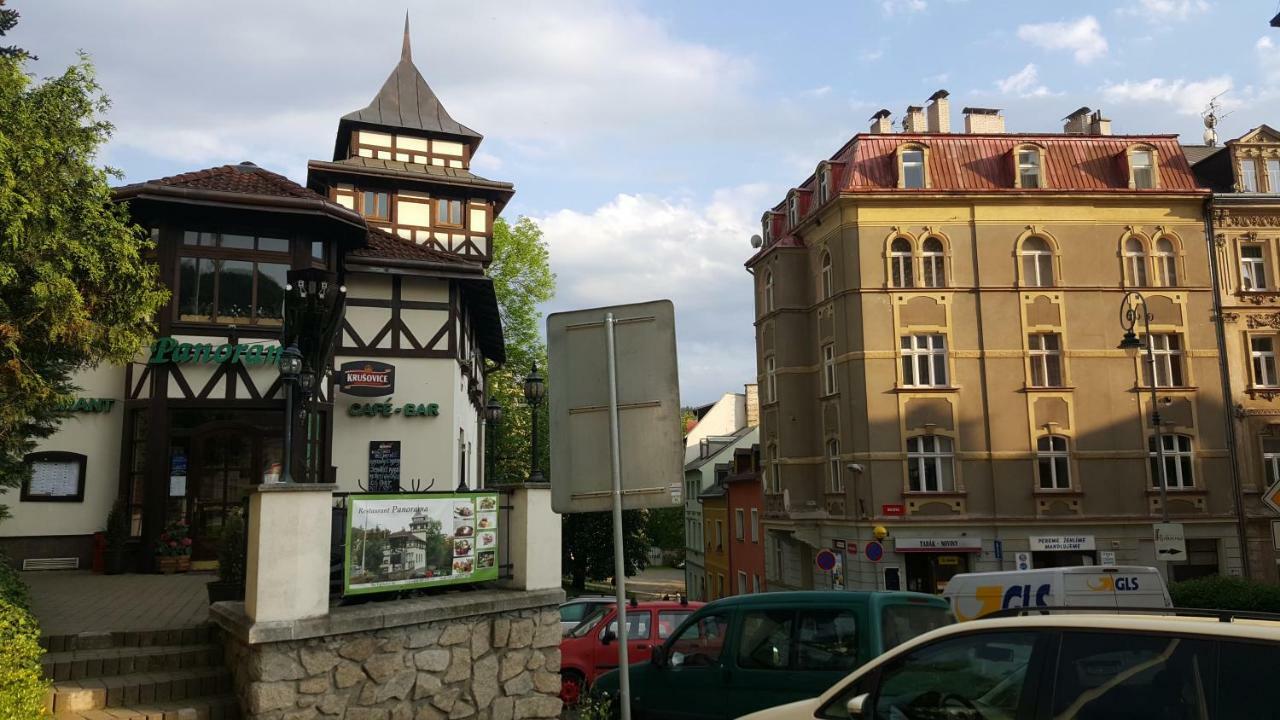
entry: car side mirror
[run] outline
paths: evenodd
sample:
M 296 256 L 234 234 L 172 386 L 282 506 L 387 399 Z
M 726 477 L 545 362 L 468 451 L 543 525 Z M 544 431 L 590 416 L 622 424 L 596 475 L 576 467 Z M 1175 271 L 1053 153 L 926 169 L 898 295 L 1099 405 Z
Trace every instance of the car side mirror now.
M 614 631 L 610 629 L 606 629 L 601 637 L 602 644 L 607 645 L 611 643 L 617 639 L 617 635 Z
M 653 648 L 651 656 L 651 664 L 658 668 L 662 668 L 666 666 L 666 647 L 664 646 L 660 645 Z
M 847 701 L 846 706 L 847 715 L 851 718 L 863 718 L 864 705 L 869 695 L 867 692 L 854 697 Z

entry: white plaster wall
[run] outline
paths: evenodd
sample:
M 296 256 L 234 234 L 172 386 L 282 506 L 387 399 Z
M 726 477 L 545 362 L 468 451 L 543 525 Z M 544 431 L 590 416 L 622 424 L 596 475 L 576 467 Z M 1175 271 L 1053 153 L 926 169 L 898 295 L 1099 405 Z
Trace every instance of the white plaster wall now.
M 686 437 L 686 447 L 698 447 L 699 441 L 706 437 L 730 435 L 746 425 L 746 396 L 741 393 L 726 393 L 698 423 Z
M 118 493 L 121 435 L 125 411 L 123 402 L 124 384 L 124 367 L 105 365 L 75 373 L 74 383 L 81 388 L 76 397 L 111 398 L 116 400 L 109 413 L 74 413 L 65 420 L 54 435 L 37 443 L 37 451 L 69 451 L 86 455 L 85 496 L 83 502 L 20 502 L 20 490 L 0 491 L 0 503 L 8 506 L 12 517 L 0 524 L 0 537 L 75 535 L 89 534 L 104 529 L 107 515 Z

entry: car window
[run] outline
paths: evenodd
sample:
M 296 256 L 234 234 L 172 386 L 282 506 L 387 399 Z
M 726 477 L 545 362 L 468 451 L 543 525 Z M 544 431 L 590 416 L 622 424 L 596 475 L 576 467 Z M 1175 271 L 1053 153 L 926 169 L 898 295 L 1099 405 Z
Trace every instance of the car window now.
M 885 652 L 915 637 L 935 629 L 954 623 L 955 619 L 950 608 L 927 604 L 895 604 L 885 606 L 882 611 L 881 622 L 882 634 Z
M 629 640 L 641 640 L 648 639 L 650 635 L 651 612 L 644 610 L 633 610 L 628 612 L 626 618 Z M 608 631 L 613 632 L 616 637 L 618 624 L 616 617 L 609 622 Z
M 802 670 L 850 671 L 858 665 L 857 644 L 857 624 L 853 610 L 832 610 L 803 611 L 799 614 L 796 638 L 796 668 Z
M 1257 718 L 1274 717 L 1278 710 L 1276 700 L 1275 669 L 1280 666 L 1280 645 L 1222 641 L 1219 652 L 1218 693 L 1218 705 L 1215 716 L 1222 718 Z
M 835 697 L 817 711 L 815 717 L 826 718 L 830 720 L 851 720 L 847 708 L 848 702 L 857 696 L 869 694 L 873 688 L 876 675 L 874 671 L 863 675 L 853 682 L 844 687 Z M 870 706 L 866 706 L 868 711 Z
M 590 633 L 595 626 L 612 610 L 611 606 L 605 605 L 601 605 L 596 607 L 585 617 L 581 623 L 568 633 L 568 637 L 583 637 Z
M 678 636 L 670 642 L 668 656 L 672 667 L 688 667 L 711 666 L 720 664 L 729 616 L 723 613 L 713 613 L 701 617 L 682 628 Z
M 691 610 L 685 611 L 659 611 L 658 616 L 658 637 L 665 640 L 692 614 Z
M 795 614 L 792 610 L 762 610 L 743 613 L 742 629 L 739 640 L 737 661 L 740 668 L 749 669 L 785 670 L 791 667 L 792 642 Z
M 562 622 L 580 622 L 592 605 L 585 603 L 571 603 L 560 606 L 560 617 Z
M 1144 635 L 1132 633 L 1098 633 L 1070 632 L 1063 635 L 1053 694 L 1053 715 L 1056 720 L 1110 720 L 1117 717 L 1117 708 L 1131 709 L 1126 716 L 1207 720 L 1213 677 L 1212 642 L 1169 635 Z
M 882 672 L 874 707 L 874 717 L 883 720 L 934 720 L 938 718 L 964 718 L 968 720 L 1004 720 L 1016 717 L 1036 639 L 1036 632 L 990 632 L 947 638 L 915 649 L 890 663 Z

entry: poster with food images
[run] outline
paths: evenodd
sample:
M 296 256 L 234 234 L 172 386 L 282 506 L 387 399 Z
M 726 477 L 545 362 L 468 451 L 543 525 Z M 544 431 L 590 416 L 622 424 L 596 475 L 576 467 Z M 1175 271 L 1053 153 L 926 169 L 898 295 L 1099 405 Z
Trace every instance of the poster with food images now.
M 482 582 L 498 579 L 498 494 L 489 492 L 398 494 L 358 494 L 348 496 L 344 572 L 344 594 L 353 595 Z

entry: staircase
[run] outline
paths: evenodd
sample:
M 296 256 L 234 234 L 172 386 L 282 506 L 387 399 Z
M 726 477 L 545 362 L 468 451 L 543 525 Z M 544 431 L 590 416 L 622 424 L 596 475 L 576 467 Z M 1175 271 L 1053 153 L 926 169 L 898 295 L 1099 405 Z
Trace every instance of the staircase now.
M 234 720 L 241 717 L 220 647 L 210 625 L 182 629 L 47 636 L 40 640 L 47 651 L 42 660 L 44 673 L 53 681 L 46 705 L 57 720 Z

